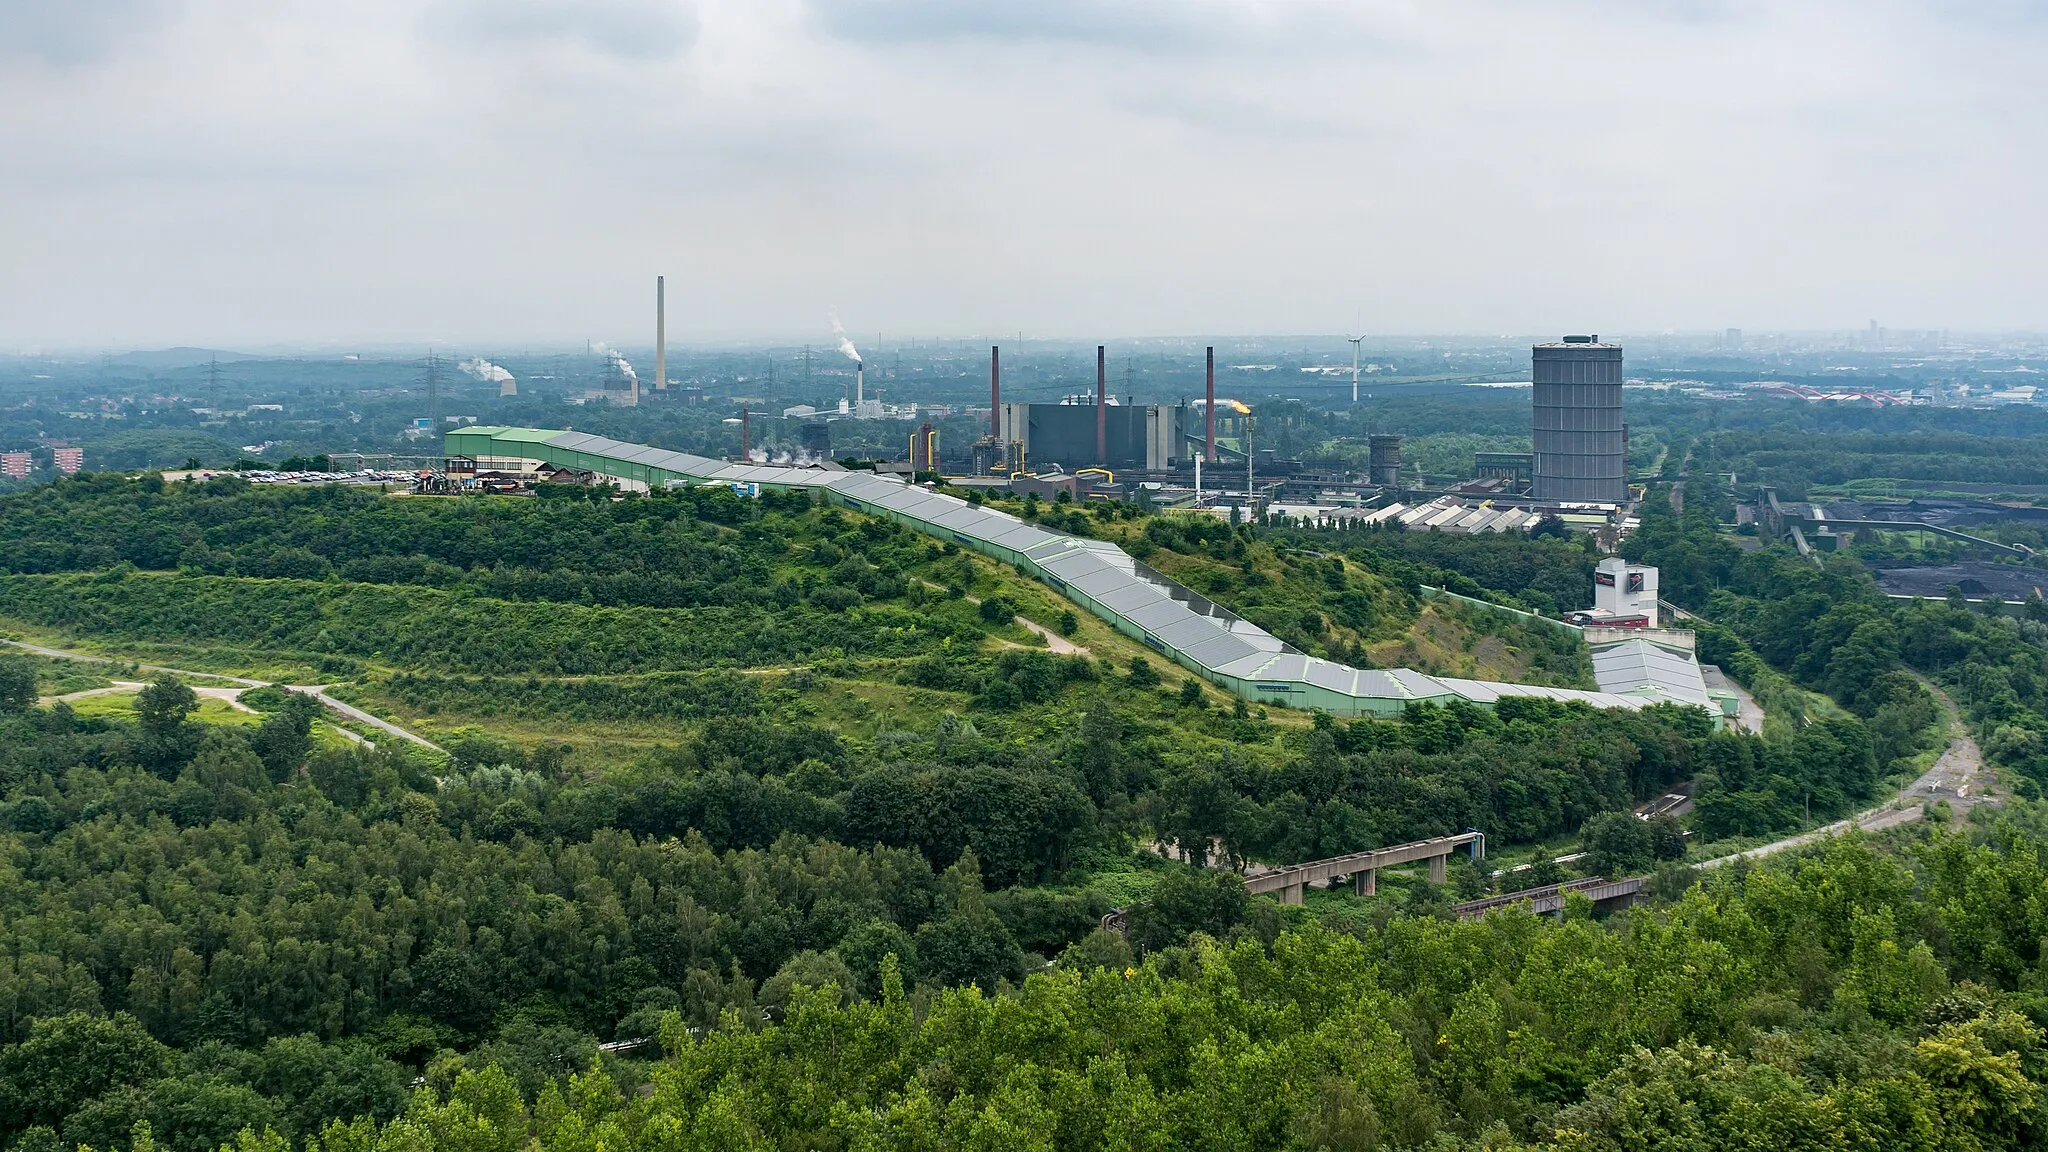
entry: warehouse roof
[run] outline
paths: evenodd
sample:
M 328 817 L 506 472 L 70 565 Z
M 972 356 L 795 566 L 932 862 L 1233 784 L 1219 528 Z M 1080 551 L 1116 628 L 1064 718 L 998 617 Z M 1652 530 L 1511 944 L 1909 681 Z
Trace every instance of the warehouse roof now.
M 1692 657 L 1660 646 L 1646 639 L 1633 638 L 1593 648 L 1592 655 L 1594 678 L 1604 692 L 1661 695 L 1674 702 L 1707 706 L 1709 699 L 1701 668 Z

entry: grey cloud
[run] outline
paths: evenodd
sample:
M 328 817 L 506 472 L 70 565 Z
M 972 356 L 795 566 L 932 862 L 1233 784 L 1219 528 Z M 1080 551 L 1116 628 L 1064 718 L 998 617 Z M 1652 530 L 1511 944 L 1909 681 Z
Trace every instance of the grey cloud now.
M 0 58 L 34 59 L 60 68 L 88 65 L 107 58 L 126 40 L 168 22 L 183 6 L 181 0 L 0 0 Z
M 2048 43 L 2019 0 L 1969 0 L 1968 11 L 1910 0 L 1773 5 L 1767 0 L 953 0 L 208 0 L 0 0 L 0 298 L 0 343 L 401 338 L 417 331 L 496 341 L 615 333 L 646 315 L 646 280 L 669 274 L 672 335 L 809 331 L 836 300 L 857 328 L 930 331 L 1137 332 L 1334 330 L 1362 312 L 1381 329 L 1541 330 L 1581 314 L 1610 327 L 1735 323 L 1808 327 L 1875 316 L 1909 326 L 2039 324 L 2048 241 L 2028 196 L 2047 179 L 2048 94 L 2030 78 Z M 182 28 L 124 35 L 120 16 L 167 11 Z M 121 67 L 44 66 L 111 53 Z
M 486 42 L 574 42 L 601 54 L 628 59 L 660 59 L 674 56 L 688 49 L 698 33 L 698 19 L 692 0 L 440 0 L 429 11 L 427 27 L 442 38 Z
M 1223 5 L 1176 3 L 1165 0 L 1037 0 L 1031 3 L 988 3 L 957 0 L 811 0 L 809 8 L 832 33 L 851 40 L 906 43 L 974 39 L 1063 41 L 1160 50 L 1223 44 L 1233 24 Z

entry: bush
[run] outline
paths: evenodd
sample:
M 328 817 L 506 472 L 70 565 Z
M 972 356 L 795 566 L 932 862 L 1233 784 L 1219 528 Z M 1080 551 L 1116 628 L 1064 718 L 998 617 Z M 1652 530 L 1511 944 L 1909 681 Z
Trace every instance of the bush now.
M 1588 853 L 1587 866 L 1590 873 L 1613 878 L 1648 868 L 1654 858 L 1655 838 L 1649 824 L 1628 812 L 1605 812 L 1591 818 L 1581 827 L 1581 837 Z
M 1129 940 L 1141 954 L 1184 944 L 1195 933 L 1226 941 L 1234 928 L 1245 922 L 1251 901 L 1240 877 L 1231 872 L 1182 870 L 1168 873 L 1154 886 L 1148 899 L 1129 911 Z

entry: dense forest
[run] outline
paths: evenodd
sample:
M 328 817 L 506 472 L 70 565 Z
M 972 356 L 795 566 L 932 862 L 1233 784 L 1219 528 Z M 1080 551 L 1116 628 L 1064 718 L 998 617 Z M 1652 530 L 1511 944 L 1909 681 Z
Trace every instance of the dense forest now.
M 1973 607 L 1960 599 L 1910 600 L 1886 598 L 1855 558 L 1841 554 L 1817 563 L 1778 545 L 1746 553 L 1718 533 L 1710 500 L 1696 499 L 1681 517 L 1653 502 L 1646 504 L 1642 528 L 1625 544 L 1624 554 L 1661 566 L 1664 596 L 1712 620 L 1698 624 L 1702 658 L 1718 661 L 1749 682 L 1780 675 L 1831 697 L 1862 722 L 1881 752 L 1912 747 L 1931 720 L 1932 704 L 1918 684 L 1920 676 L 1940 685 L 1959 704 L 1990 761 L 2013 771 L 2015 785 L 2034 795 L 2048 783 L 2048 622 L 2003 614 L 1995 603 Z M 1738 823 L 1782 826 L 1792 820 L 1799 787 L 1747 769 L 1741 773 Z M 1702 820 L 1714 819 L 1703 802 Z
M 1728 543 L 1704 486 L 1678 516 L 1652 500 L 1628 554 L 1665 565 L 1669 598 L 1701 612 L 1701 648 L 1789 720 L 1760 736 L 1716 732 L 1697 710 L 1605 711 L 1529 698 L 1351 722 L 1227 706 L 1013 574 L 891 526 L 797 501 L 699 491 L 617 499 L 453 500 L 91 476 L 0 497 L 0 616 L 19 626 L 229 667 L 348 677 L 354 698 L 463 723 L 436 733 L 446 755 L 328 740 L 305 700 L 264 689 L 260 721 L 201 724 L 189 689 L 160 676 L 123 711 L 36 701 L 76 687 L 48 662 L 0 661 L 0 1145 L 24 1149 L 526 1146 L 1232 1148 L 1802 1146 L 2028 1147 L 2042 1122 L 2041 833 L 2035 809 L 1767 868 L 1658 872 L 1651 905 L 1601 922 L 1577 904 L 1557 924 L 1514 914 L 1455 924 L 1447 905 L 1499 882 L 1460 857 L 1445 887 L 1391 875 L 1381 894 L 1282 909 L 1209 864 L 1286 863 L 1477 827 L 1501 849 L 1588 836 L 1594 868 L 1643 872 L 1688 851 L 1674 826 L 1616 848 L 1592 829 L 1640 826 L 1627 807 L 1692 780 L 1695 840 L 1763 834 L 1859 809 L 1933 744 L 1941 712 L 1918 675 L 1953 694 L 1999 764 L 2048 784 L 2041 636 L 2022 620 L 1884 599 L 1846 556 L 1827 565 Z M 1594 556 L 1577 542 L 1270 529 L 1048 506 L 1032 512 L 1125 542 L 1154 565 L 1306 648 L 1361 662 L 1408 656 L 1425 624 L 1558 684 L 1584 677 L 1584 651 L 1548 625 L 1426 602 L 1425 585 L 1541 612 L 1578 606 Z M 1057 656 L 1013 620 L 1022 611 L 1092 646 Z M 585 733 L 641 725 L 651 737 L 592 761 Z
M 1381 926 L 1308 924 L 1268 941 L 1240 932 L 1161 950 L 1125 968 L 1076 963 L 1030 977 L 1014 998 L 961 989 L 918 1003 L 886 965 L 879 997 L 847 1005 L 832 989 L 797 995 L 781 1027 L 751 1031 L 734 1016 L 700 1040 L 674 1022 L 662 1034 L 670 1055 L 638 1095 L 596 1066 L 524 1109 L 510 1074 L 464 1071 L 446 1094 L 420 1093 L 390 1126 L 329 1128 L 322 1148 L 442 1141 L 458 1130 L 508 1146 L 535 1137 L 543 1147 L 826 1148 L 1521 1148 L 2018 1149 L 2042 1137 L 2041 1086 L 2048 1064 L 2033 966 L 2040 944 L 2041 842 L 2011 829 L 1982 844 L 1942 835 L 1893 857 L 1850 842 L 1788 869 L 1720 877 L 1665 905 L 1598 926 L 1576 913 L 1559 923 L 1505 916 L 1465 925 L 1404 916 Z
M 157 769 L 73 767 L 56 798 L 8 802 L 6 1040 L 0 1047 L 0 1126 L 11 1148 L 330 1149 L 433 1147 L 936 1148 L 2028 1148 L 2041 1139 L 2048 1050 L 2040 978 L 2045 842 L 2037 810 L 1880 846 L 1853 839 L 1782 866 L 1660 878 L 1659 901 L 1600 923 L 1580 904 L 1556 922 L 1511 913 L 1454 924 L 1424 885 L 1394 904 L 1318 912 L 1249 901 L 1231 875 L 1164 871 L 1126 938 L 1094 929 L 1101 903 L 1030 889 L 992 889 L 971 853 L 938 870 L 919 849 L 853 848 L 788 833 L 767 849 L 715 850 L 694 832 L 677 838 L 611 827 L 586 789 L 554 791 L 535 766 L 458 769 L 438 791 L 397 759 L 318 752 L 286 783 L 243 738 L 188 730 L 175 687 L 164 686 L 139 731 L 83 731 L 59 709 L 19 710 L 3 725 L 11 764 L 59 751 L 114 757 L 116 744 L 175 750 Z M 661 1050 L 604 1056 L 598 1042 L 644 1036 Z

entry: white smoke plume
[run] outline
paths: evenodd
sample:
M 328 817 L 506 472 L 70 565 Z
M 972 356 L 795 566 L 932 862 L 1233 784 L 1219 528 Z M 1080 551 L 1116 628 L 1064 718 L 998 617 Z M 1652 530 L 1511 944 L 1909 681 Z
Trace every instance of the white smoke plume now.
M 485 382 L 504 384 L 514 382 L 515 376 L 501 366 L 480 357 L 460 361 L 459 368 Z
M 849 359 L 859 364 L 863 359 L 855 346 L 848 336 L 845 330 L 835 307 L 830 312 L 831 325 L 838 339 L 839 350 Z
M 602 342 L 594 344 L 594 350 L 600 354 L 607 357 L 625 379 L 637 382 L 638 378 L 634 368 L 619 351 L 611 348 Z

